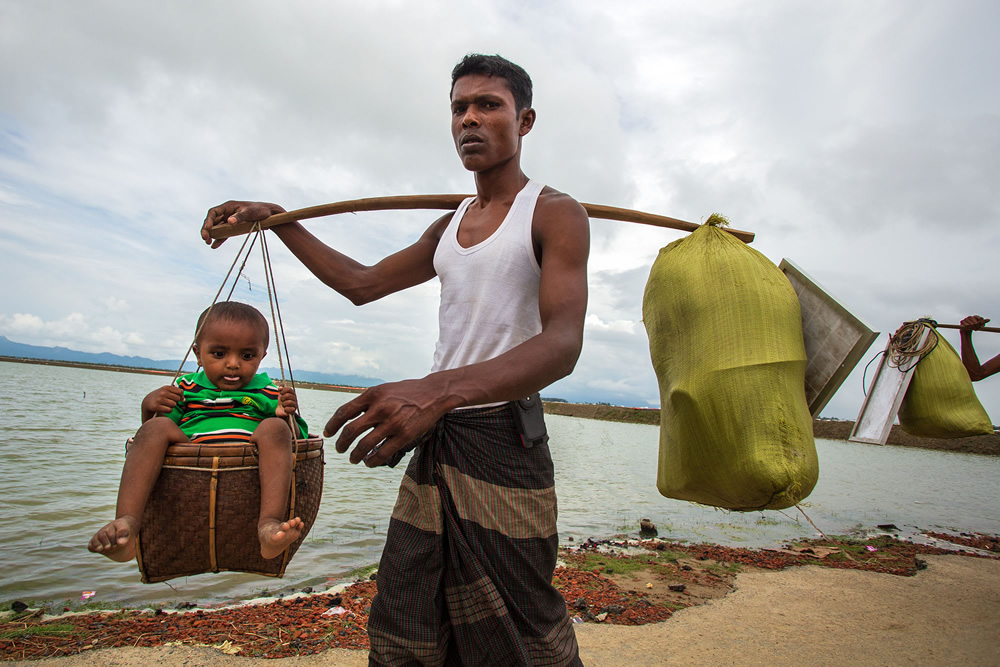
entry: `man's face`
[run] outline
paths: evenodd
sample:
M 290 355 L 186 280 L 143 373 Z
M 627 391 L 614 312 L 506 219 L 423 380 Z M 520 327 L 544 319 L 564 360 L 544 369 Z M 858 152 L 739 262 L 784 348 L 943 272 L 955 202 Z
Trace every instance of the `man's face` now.
M 530 131 L 534 118 L 534 110 L 526 109 L 517 112 L 513 95 L 504 79 L 485 75 L 466 75 L 456 81 L 453 88 L 451 101 L 452 121 L 452 133 L 458 153 L 466 169 L 477 172 L 486 170 L 508 161 L 517 155 L 520 145 L 520 138 Z
M 266 344 L 258 327 L 222 318 L 212 319 L 205 323 L 193 350 L 207 377 L 216 388 L 224 390 L 238 390 L 246 386 L 256 374 L 258 367 L 266 353 Z

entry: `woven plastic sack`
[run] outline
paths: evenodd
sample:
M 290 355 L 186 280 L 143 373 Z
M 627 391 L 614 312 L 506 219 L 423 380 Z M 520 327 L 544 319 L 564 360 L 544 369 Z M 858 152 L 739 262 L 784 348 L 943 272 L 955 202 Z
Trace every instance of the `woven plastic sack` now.
M 803 340 L 800 308 L 796 293 L 783 273 L 767 258 L 719 228 L 705 224 L 685 238 L 663 247 L 652 267 L 643 299 L 643 316 L 649 339 L 651 358 L 660 386 L 661 418 L 657 487 L 663 496 L 735 510 L 781 509 L 794 505 L 810 493 L 818 477 L 818 464 L 804 385 L 807 360 Z
M 914 370 L 911 380 L 897 414 L 901 428 L 910 435 L 946 439 L 994 433 L 991 420 L 977 397 L 968 374 L 958 354 L 952 346 L 934 330 L 931 335 L 938 336 L 937 345 L 919 361 Z

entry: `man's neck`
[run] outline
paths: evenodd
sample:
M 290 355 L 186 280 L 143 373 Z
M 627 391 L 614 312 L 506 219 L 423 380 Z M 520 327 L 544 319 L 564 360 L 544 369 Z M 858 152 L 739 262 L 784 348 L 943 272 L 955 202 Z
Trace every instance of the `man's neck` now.
M 520 169 L 519 161 L 516 157 L 507 163 L 490 170 L 475 173 L 477 204 L 482 207 L 494 200 L 504 201 L 513 199 L 530 180 Z

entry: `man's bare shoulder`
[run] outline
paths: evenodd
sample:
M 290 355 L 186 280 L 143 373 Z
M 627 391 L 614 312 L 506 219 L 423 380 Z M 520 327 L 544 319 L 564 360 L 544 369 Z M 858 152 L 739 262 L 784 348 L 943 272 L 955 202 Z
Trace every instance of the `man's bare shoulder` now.
M 428 240 L 432 241 L 436 244 L 440 239 L 454 215 L 454 211 L 450 211 L 437 219 L 427 228 L 422 236 L 422 240 Z
M 573 197 L 548 186 L 545 186 L 539 195 L 536 205 L 536 220 L 558 220 L 562 222 L 579 223 L 587 224 L 589 221 L 587 213 L 581 204 Z
M 546 186 L 538 197 L 532 224 L 532 237 L 539 260 L 546 253 L 546 249 L 556 248 L 558 253 L 565 253 L 565 256 L 575 258 L 585 265 L 589 250 L 590 231 L 588 214 L 582 205 L 571 196 Z

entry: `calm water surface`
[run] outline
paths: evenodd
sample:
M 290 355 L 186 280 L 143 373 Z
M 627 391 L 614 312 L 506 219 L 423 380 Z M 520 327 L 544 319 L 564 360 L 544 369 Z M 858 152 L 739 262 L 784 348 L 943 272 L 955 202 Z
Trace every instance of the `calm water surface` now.
M 116 603 L 174 604 L 182 601 L 221 602 L 260 594 L 335 583 L 355 569 L 377 562 L 403 467 L 372 469 L 350 465 L 328 442 L 323 500 L 317 522 L 281 579 L 231 573 L 209 574 L 150 585 L 141 585 L 136 565 L 114 563 L 85 549 L 90 536 L 113 516 L 126 439 L 138 428 L 140 399 L 167 380 L 160 376 L 0 362 L 0 603 L 17 599 L 28 601 L 79 601 L 82 591 L 96 591 L 95 600 Z M 636 534 L 639 518 L 652 518 L 664 538 L 689 541 L 707 541 L 736 546 L 769 546 L 817 532 L 796 510 L 730 513 L 661 497 L 655 487 L 658 428 L 551 416 L 547 417 L 557 474 L 560 540 L 564 543 L 625 533 Z M 819 440 L 820 482 L 804 504 L 811 519 L 827 534 L 841 534 L 890 522 L 904 530 L 927 529 L 1000 533 L 1000 458 Z M 318 432 L 330 414 L 353 394 L 300 389 L 300 405 L 314 432 Z

